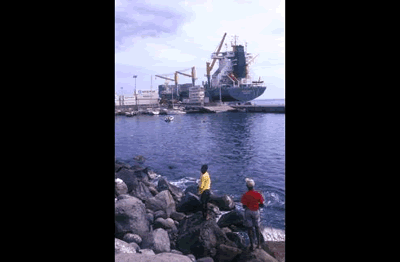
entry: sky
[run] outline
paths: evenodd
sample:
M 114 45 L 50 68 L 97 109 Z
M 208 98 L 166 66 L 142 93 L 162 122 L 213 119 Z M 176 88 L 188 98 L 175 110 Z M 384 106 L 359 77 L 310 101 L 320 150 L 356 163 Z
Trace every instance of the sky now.
M 206 81 L 206 62 L 211 60 L 211 53 L 215 52 L 226 31 L 227 35 L 221 51 L 232 51 L 231 44 L 234 35 L 238 36 L 237 41 L 242 44 L 247 43 L 247 52 L 254 55 L 259 54 L 250 67 L 250 71 L 254 81 L 261 77 L 268 89 L 258 99 L 285 99 L 285 0 L 183 0 L 153 0 L 141 1 L 115 0 L 115 91 L 119 94 L 132 95 L 135 88 L 135 80 L 132 75 L 137 75 L 136 82 L 137 90 L 158 90 L 158 85 L 164 84 L 164 80 L 160 78 L 155 79 L 155 75 L 174 74 L 172 73 L 196 66 L 197 76 L 196 85 L 201 85 L 202 81 Z M 191 78 L 179 74 L 179 84 L 191 83 Z M 211 73 L 212 75 L 218 67 L 217 61 Z

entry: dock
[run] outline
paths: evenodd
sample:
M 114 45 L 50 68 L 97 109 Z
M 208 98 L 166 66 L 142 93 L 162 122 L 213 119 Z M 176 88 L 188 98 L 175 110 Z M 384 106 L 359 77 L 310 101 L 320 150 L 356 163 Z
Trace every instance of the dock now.
M 226 112 L 228 111 L 232 111 L 236 110 L 232 107 L 227 105 L 218 105 L 214 106 L 205 106 L 201 108 L 207 112 L 214 113 Z
M 274 113 L 285 113 L 285 105 L 236 105 L 232 106 L 232 107 L 239 110 L 239 111 L 250 112 L 255 112 Z
M 285 105 L 241 105 L 209 104 L 204 105 L 206 106 L 194 105 L 184 105 L 185 109 L 183 111 L 187 113 L 211 113 L 232 112 L 249 112 L 254 113 L 252 112 L 269 113 L 285 113 Z M 133 111 L 133 108 L 122 108 L 120 109 L 116 109 L 115 114 L 118 115 L 128 115 L 125 113 L 130 113 L 129 117 L 130 116 L 146 113 L 143 111 Z M 170 114 L 169 110 L 165 108 L 160 108 L 159 106 L 158 110 L 160 110 L 160 114 Z

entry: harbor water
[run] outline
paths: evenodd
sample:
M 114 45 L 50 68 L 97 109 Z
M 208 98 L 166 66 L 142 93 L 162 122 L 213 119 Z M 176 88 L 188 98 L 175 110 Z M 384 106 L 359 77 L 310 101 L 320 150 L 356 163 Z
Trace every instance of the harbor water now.
M 261 224 L 275 230 L 284 236 L 285 226 L 285 114 L 230 112 L 209 114 L 192 114 L 174 115 L 174 122 L 164 122 L 165 115 L 142 115 L 133 117 L 115 116 L 115 159 L 135 165 L 134 156 L 141 155 L 147 159 L 144 165 L 152 168 L 156 173 L 165 177 L 169 181 L 183 189 L 194 182 L 199 178 L 201 165 L 208 164 L 211 181 L 211 191 L 216 194 L 227 194 L 234 198 L 237 208 L 242 209 L 240 198 L 246 192 L 245 177 L 253 178 L 256 184 L 254 188 L 264 194 L 266 207 L 261 209 Z M 252 102 L 257 105 L 274 104 L 284 104 L 284 99 L 277 100 L 256 100 Z

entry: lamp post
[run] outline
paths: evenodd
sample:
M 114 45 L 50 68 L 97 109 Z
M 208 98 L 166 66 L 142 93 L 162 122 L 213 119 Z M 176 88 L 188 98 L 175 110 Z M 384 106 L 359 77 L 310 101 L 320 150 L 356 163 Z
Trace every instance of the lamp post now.
M 136 90 L 136 81 L 137 75 L 133 75 L 133 77 L 135 80 L 135 97 L 136 107 L 136 111 L 138 111 L 137 97 Z

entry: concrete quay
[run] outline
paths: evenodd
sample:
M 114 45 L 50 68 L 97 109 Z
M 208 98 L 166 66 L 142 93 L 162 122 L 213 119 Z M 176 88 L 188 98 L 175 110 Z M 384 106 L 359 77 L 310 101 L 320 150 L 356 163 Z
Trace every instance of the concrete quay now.
M 239 111 L 248 112 L 255 112 L 274 113 L 285 113 L 285 105 L 236 105 L 232 106 L 232 107 L 239 110 Z

